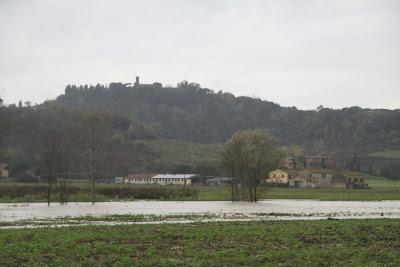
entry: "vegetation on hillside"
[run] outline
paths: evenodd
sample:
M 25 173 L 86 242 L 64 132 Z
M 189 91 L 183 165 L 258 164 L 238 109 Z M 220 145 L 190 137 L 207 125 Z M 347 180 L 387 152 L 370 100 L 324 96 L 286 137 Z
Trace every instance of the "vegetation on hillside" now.
M 202 88 L 197 84 L 184 82 L 173 88 L 130 86 L 129 84 L 113 83 L 106 87 L 100 85 L 94 86 L 67 86 L 65 94 L 60 96 L 54 101 L 49 102 L 44 106 L 59 105 L 75 109 L 86 109 L 94 106 L 98 106 L 113 113 L 122 114 L 134 114 L 140 121 L 152 125 L 159 130 L 159 135 L 164 138 L 193 141 L 200 143 L 222 143 L 232 136 L 235 131 L 248 129 L 267 128 L 284 144 L 296 144 L 323 149 L 349 146 L 354 149 L 400 148 L 400 111 L 362 109 L 358 107 L 354 107 L 337 110 L 322 107 L 317 110 L 304 111 L 291 107 L 282 107 L 274 103 L 250 97 L 236 97 L 232 94 L 220 91 L 216 92 L 206 88 Z

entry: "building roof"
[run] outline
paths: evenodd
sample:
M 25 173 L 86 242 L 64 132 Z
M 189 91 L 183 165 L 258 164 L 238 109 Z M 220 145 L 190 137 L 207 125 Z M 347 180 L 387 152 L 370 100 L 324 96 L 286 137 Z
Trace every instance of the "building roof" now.
M 288 172 L 288 170 L 282 169 L 278 169 L 271 171 L 272 172 Z
M 367 175 L 363 173 L 358 171 L 353 171 L 349 170 L 351 171 L 347 170 L 349 171 L 343 171 L 342 174 L 346 176 L 365 176 Z
M 302 177 L 301 177 L 297 176 L 299 177 L 294 177 L 289 180 L 291 181 L 306 181 L 306 178 Z
M 154 179 L 189 179 L 195 176 L 195 174 L 170 174 L 166 173 L 168 174 L 159 174 L 152 177 Z
M 304 169 L 300 171 L 299 170 L 299 174 L 306 174 L 323 173 L 328 173 L 333 174 L 338 172 L 332 169 L 318 168 L 307 168 L 309 169 Z
M 300 170 L 296 169 L 277 169 L 270 172 L 271 173 L 278 171 L 285 172 L 288 174 L 293 175 L 297 175 Z
M 147 179 L 151 178 L 156 174 L 152 173 L 133 173 L 128 175 L 124 178 L 129 179 Z
M 308 156 L 305 156 L 306 159 L 335 159 L 335 157 L 326 155 L 312 155 Z

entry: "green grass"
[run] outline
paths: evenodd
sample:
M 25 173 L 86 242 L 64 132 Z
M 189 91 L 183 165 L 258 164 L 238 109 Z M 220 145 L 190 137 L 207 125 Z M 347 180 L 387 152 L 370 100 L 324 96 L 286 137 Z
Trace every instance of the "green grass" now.
M 0 230 L 0 266 L 179 266 L 325 266 L 329 265 L 366 266 L 400 266 L 400 220 L 379 219 L 381 220 L 299 221 L 228 223 L 200 223 L 180 225 L 167 224 L 157 225 L 107 226 L 95 226 L 52 228 Z
M 385 151 L 380 151 L 372 153 L 368 156 L 381 158 L 394 159 L 400 159 L 400 150 L 383 150 Z

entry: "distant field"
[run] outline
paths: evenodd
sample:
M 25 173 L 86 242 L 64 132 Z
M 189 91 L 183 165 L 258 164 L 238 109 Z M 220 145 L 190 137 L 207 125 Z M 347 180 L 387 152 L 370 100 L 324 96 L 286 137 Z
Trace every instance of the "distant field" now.
M 102 184 L 97 184 L 97 201 L 119 201 L 141 199 L 182 200 L 198 200 L 202 201 L 211 200 L 230 200 L 231 193 L 230 187 L 196 186 L 188 186 L 185 192 L 183 186 L 132 185 Z M 259 199 L 308 199 L 331 200 L 342 200 L 346 201 L 357 200 L 363 201 L 372 200 L 400 200 L 400 182 L 382 177 L 371 177 L 368 181 L 371 189 L 354 189 L 350 190 L 339 188 L 281 188 L 259 187 Z M 0 183 L 0 202 L 46 202 L 47 188 L 45 183 L 37 184 L 15 183 Z M 84 182 L 75 182 L 68 185 L 68 201 L 72 202 L 79 201 L 91 201 L 88 183 Z M 58 194 L 56 188 L 53 194 L 52 201 L 58 201 Z
M 160 153 L 160 158 L 175 164 L 191 164 L 201 162 L 218 162 L 218 154 L 219 146 L 215 145 L 201 144 L 183 141 L 172 140 L 166 139 L 155 139 L 153 140 L 141 140 L 134 142 L 144 144 L 150 147 L 154 151 Z
M 368 266 L 400 266 L 400 220 L 378 219 L 374 220 L 357 220 L 285 221 L 252 222 L 242 223 L 208 223 L 116 226 L 89 226 L 54 228 L 0 230 L 0 266 L 7 266 L 208 266 Z
M 369 156 L 374 157 L 382 158 L 393 159 L 400 159 L 400 150 L 385 150 L 383 151 L 375 152 L 370 154 Z

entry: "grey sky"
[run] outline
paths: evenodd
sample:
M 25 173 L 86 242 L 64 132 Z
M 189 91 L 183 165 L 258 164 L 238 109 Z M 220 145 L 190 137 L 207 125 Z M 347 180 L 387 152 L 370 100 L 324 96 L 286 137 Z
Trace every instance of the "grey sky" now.
M 395 0 L 291 1 L 280 0 L 270 1 L 176 0 L 110 1 L 94 0 L 90 1 L 78 0 L 0 0 L 0 95 L 9 103 L 29 100 L 35 103 L 55 97 L 63 92 L 66 84 L 104 84 L 115 81 L 133 82 L 135 75 L 140 75 L 143 82 L 157 81 L 173 85 L 184 79 L 199 83 L 204 87 L 231 92 L 237 95 L 255 96 L 287 106 L 296 106 L 303 109 L 314 109 L 320 104 L 329 107 L 359 106 L 377 108 L 400 108 L 400 1 Z

